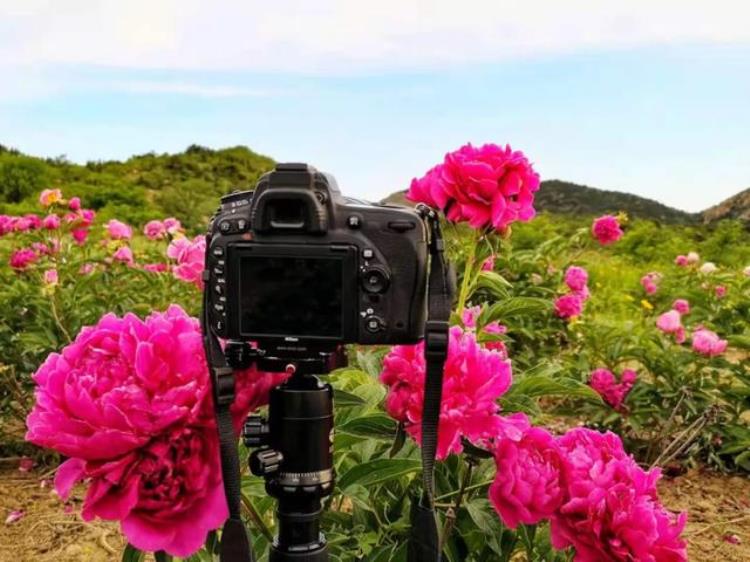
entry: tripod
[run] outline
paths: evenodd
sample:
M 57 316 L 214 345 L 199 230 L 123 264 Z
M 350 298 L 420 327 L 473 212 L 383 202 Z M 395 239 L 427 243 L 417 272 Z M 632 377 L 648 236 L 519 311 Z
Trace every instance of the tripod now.
M 271 390 L 267 420 L 259 416 L 249 416 L 244 426 L 243 435 L 246 446 L 258 448 L 250 455 L 250 467 L 253 474 L 264 478 L 267 493 L 277 500 L 276 514 L 278 525 L 278 533 L 273 542 L 269 558 L 271 562 L 329 562 L 326 539 L 320 531 L 323 499 L 332 493 L 334 486 L 333 453 L 333 388 L 319 380 L 314 374 L 325 374 L 347 363 L 342 351 L 321 352 L 314 357 L 285 359 L 266 357 L 258 362 L 261 368 L 272 370 L 286 370 L 293 373 L 287 382 Z

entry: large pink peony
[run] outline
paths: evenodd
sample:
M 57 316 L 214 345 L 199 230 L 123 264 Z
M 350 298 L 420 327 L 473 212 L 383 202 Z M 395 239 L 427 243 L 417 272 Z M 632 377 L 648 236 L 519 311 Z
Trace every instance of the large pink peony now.
M 439 431 L 438 457 L 442 459 L 451 453 L 462 452 L 461 436 L 477 442 L 482 442 L 496 436 L 501 420 L 497 414 L 499 407 L 496 401 L 510 386 L 512 378 L 510 362 L 499 352 L 483 348 L 477 343 L 475 335 L 455 326 L 450 329 L 449 351 L 444 371 L 443 393 Z M 380 380 L 389 387 L 385 405 L 387 412 L 397 420 L 404 423 L 408 433 L 417 440 L 421 441 L 421 426 L 425 375 L 424 342 L 414 345 L 394 346 L 384 359 Z
M 512 150 L 508 145 L 504 148 L 494 144 L 486 144 L 480 147 L 467 144 L 456 151 L 446 154 L 443 163 L 429 170 L 423 178 L 413 180 L 407 195 L 410 200 L 423 203 L 443 210 L 447 218 L 454 222 L 467 222 L 474 228 L 492 228 L 503 232 L 514 221 L 527 221 L 535 216 L 534 194 L 539 188 L 539 177 L 526 157 L 522 152 Z
M 32 264 L 37 261 L 39 257 L 33 249 L 25 248 L 14 250 L 9 259 L 9 264 L 11 268 L 18 272 L 27 269 Z
M 598 240 L 601 245 L 610 245 L 622 238 L 623 234 L 619 221 L 615 216 L 609 215 L 605 215 L 595 219 L 592 225 L 592 235 Z
M 584 303 L 584 298 L 581 294 L 571 293 L 557 298 L 554 303 L 555 314 L 562 319 L 569 319 L 580 316 L 582 314 Z
M 676 311 L 681 315 L 686 315 L 690 313 L 690 303 L 685 299 L 677 299 L 673 302 L 672 309 Z
M 588 278 L 588 273 L 584 268 L 577 266 L 569 266 L 565 273 L 564 280 L 570 290 L 575 293 L 582 293 L 587 288 Z
M 659 501 L 655 484 L 661 475 L 658 469 L 645 471 L 625 453 L 619 437 L 611 433 L 603 434 L 587 429 L 577 427 L 557 440 L 566 460 L 565 473 L 566 492 L 564 502 L 552 519 L 551 530 L 552 545 L 559 549 L 575 547 L 575 562 L 600 562 L 605 561 L 622 562 L 639 561 L 662 562 L 682 562 L 687 560 L 686 543 L 680 537 L 686 521 L 685 513 L 676 517 L 665 510 Z
M 97 461 L 85 461 L 77 458 L 68 460 L 59 468 L 55 481 L 56 490 L 63 500 L 67 499 L 74 484 L 85 479 L 89 482 L 83 506 L 82 516 L 87 522 L 96 518 L 120 521 L 122 532 L 135 547 L 147 551 L 163 550 L 172 555 L 184 557 L 189 556 L 203 546 L 208 532 L 221 526 L 228 514 L 222 484 L 216 429 L 210 426 L 176 426 L 158 435 L 146 445 L 116 458 Z
M 202 273 L 204 269 L 206 245 L 205 237 L 198 235 L 193 240 L 183 237 L 174 239 L 169 245 L 167 249 L 167 256 L 178 263 L 172 269 L 174 277 L 183 281 L 193 284 L 200 289 L 203 289 Z
M 143 231 L 145 236 L 151 240 L 155 240 L 164 238 L 167 234 L 167 230 L 163 222 L 159 220 L 150 220 L 144 227 Z
M 660 315 L 657 319 L 656 322 L 657 327 L 663 332 L 667 334 L 671 334 L 675 337 L 675 341 L 680 344 L 684 342 L 686 338 L 686 333 L 681 320 L 681 314 L 678 310 L 674 309 Z
M 497 470 L 495 478 L 489 489 L 489 498 L 505 525 L 514 529 L 520 524 L 536 524 L 551 517 L 561 505 L 564 495 L 564 488 L 562 480 L 564 469 L 564 460 L 555 439 L 544 429 L 531 426 L 526 419 L 526 426 L 520 435 L 504 435 L 493 444 L 493 451 Z
M 132 227 L 116 219 L 111 219 L 105 226 L 109 237 L 115 240 L 128 240 L 132 238 Z

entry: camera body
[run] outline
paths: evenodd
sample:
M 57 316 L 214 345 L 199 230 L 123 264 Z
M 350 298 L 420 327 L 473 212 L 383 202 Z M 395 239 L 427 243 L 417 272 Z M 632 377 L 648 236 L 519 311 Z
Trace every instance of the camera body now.
M 342 197 L 334 178 L 307 165 L 295 164 L 277 164 L 275 169 L 261 177 L 254 191 L 235 192 L 222 198 L 220 207 L 210 223 L 207 244 L 205 283 L 208 299 L 208 328 L 219 338 L 237 341 L 256 342 L 259 348 L 301 353 L 314 349 L 333 349 L 345 343 L 374 344 L 404 344 L 418 342 L 423 337 L 426 314 L 426 288 L 428 248 L 428 230 L 424 220 L 415 210 L 397 206 L 374 204 Z

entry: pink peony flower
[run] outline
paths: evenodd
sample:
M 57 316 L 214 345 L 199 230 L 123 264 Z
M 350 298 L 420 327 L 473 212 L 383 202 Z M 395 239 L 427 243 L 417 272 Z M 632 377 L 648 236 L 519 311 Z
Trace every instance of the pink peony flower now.
M 592 235 L 598 240 L 601 245 L 609 245 L 619 240 L 624 234 L 621 228 L 617 217 L 610 215 L 604 215 L 594 220 L 592 227 Z
M 58 273 L 56 269 L 51 269 L 44 272 L 43 277 L 43 281 L 45 285 L 50 286 L 54 286 L 58 284 L 59 280 Z
M 35 464 L 34 460 L 28 457 L 22 457 L 19 462 L 19 466 L 18 468 L 19 472 L 26 473 L 30 472 L 34 468 Z
M 588 279 L 588 273 L 584 268 L 576 266 L 569 266 L 565 273 L 564 279 L 566 284 L 570 290 L 576 293 L 582 292 L 587 287 Z
M 476 321 L 481 313 L 481 306 L 476 305 L 478 306 L 468 307 L 463 311 L 462 316 L 462 321 L 465 328 L 472 329 L 476 328 Z
M 721 285 L 717 285 L 715 288 L 715 294 L 718 299 L 720 299 L 726 296 L 727 290 L 726 286 Z
M 83 245 L 88 237 L 89 232 L 89 228 L 77 228 L 72 230 L 71 234 L 75 242 L 79 245 Z
M 501 422 L 497 400 L 510 386 L 512 378 L 510 362 L 506 360 L 497 352 L 483 348 L 477 342 L 473 333 L 455 326 L 450 329 L 448 358 L 444 370 L 444 380 L 439 429 L 438 457 L 442 459 L 451 453 L 460 453 L 463 449 L 461 443 L 461 436 L 476 442 L 481 442 L 497 435 Z M 425 377 L 424 342 L 414 345 L 394 346 L 384 359 L 380 380 L 390 388 L 385 403 L 386 411 L 397 420 L 404 423 L 407 432 L 417 441 L 421 441 L 421 425 Z
M 18 272 L 27 269 L 32 264 L 37 261 L 38 257 L 37 253 L 33 250 L 28 248 L 24 248 L 13 251 L 9 259 L 9 264 L 11 268 Z
M 67 456 L 88 460 L 112 459 L 143 446 L 154 436 L 172 426 L 190 423 L 214 423 L 210 402 L 210 381 L 203 351 L 199 322 L 189 316 L 177 305 L 173 305 L 165 312 L 153 313 L 144 320 L 130 314 L 120 318 L 111 313 L 103 316 L 95 326 L 84 328 L 72 342 L 59 353 L 52 353 L 34 375 L 36 404 L 27 419 L 27 440 L 41 446 L 50 447 Z M 241 422 L 248 408 L 267 402 L 268 390 L 286 376 L 249 369 L 238 374 L 237 395 L 232 411 L 236 414 L 235 423 Z
M 521 435 L 515 438 L 501 437 L 492 445 L 497 470 L 495 478 L 488 491 L 489 499 L 505 525 L 514 530 L 520 524 L 536 524 L 551 517 L 559 509 L 564 497 L 564 486 L 562 480 L 564 469 L 564 461 L 555 439 L 544 429 L 533 427 L 526 421 L 526 426 Z
M 12 224 L 14 232 L 26 232 L 32 229 L 32 225 L 31 221 L 27 218 L 23 217 L 14 217 Z
M 575 428 L 557 440 L 566 461 L 563 481 L 566 485 L 564 502 L 551 521 L 551 541 L 554 547 L 560 549 L 575 547 L 575 562 L 629 561 L 676 562 L 687 561 L 686 543 L 680 537 L 686 521 L 686 513 L 675 516 L 665 510 L 659 501 L 656 484 L 660 476 L 658 468 L 645 472 L 625 452 L 619 437 L 609 432 L 604 434 L 584 428 Z
M 64 501 L 68 499 L 73 484 L 86 478 L 89 482 L 81 516 L 86 522 L 97 518 L 120 521 L 122 532 L 133 546 L 146 551 L 163 550 L 174 556 L 187 557 L 202 547 L 208 532 L 221 526 L 228 515 L 222 484 L 216 429 L 210 426 L 176 426 L 161 434 L 144 446 L 113 459 L 94 461 L 71 459 L 59 467 L 55 482 L 56 491 Z
M 492 271 L 494 270 L 495 262 L 495 255 L 491 255 L 483 261 L 481 268 L 482 271 Z
M 34 214 L 28 214 L 23 217 L 24 220 L 28 221 L 30 231 L 31 230 L 38 230 L 42 228 L 42 219 L 38 216 Z
M 142 268 L 146 271 L 154 273 L 162 273 L 168 271 L 169 267 L 167 263 L 153 263 L 151 264 L 145 264 Z
M 568 294 L 558 297 L 555 301 L 554 306 L 556 315 L 563 319 L 568 319 L 580 316 L 583 310 L 584 299 L 581 295 L 575 294 Z
M 40 206 L 47 207 L 62 201 L 63 197 L 60 189 L 46 189 L 41 192 L 39 199 Z
M 650 295 L 655 294 L 658 290 L 658 285 L 662 277 L 660 273 L 656 272 L 650 272 L 645 275 L 641 278 L 640 282 L 644 289 L 646 293 Z
M 692 346 L 693 350 L 700 354 L 708 357 L 712 357 L 720 355 L 726 350 L 728 344 L 727 340 L 723 340 L 714 332 L 705 328 L 698 328 L 693 332 L 692 339 Z
M 59 228 L 61 223 L 60 219 L 57 215 L 51 214 L 44 218 L 42 222 L 43 229 L 51 230 L 55 230 Z
M 127 246 L 120 246 L 113 255 L 114 260 L 121 262 L 129 266 L 134 265 L 134 258 L 132 250 Z
M 656 324 L 661 331 L 667 334 L 672 334 L 678 344 L 682 344 L 686 338 L 685 330 L 682 324 L 680 312 L 674 309 L 660 315 L 657 319 Z
M 685 299 L 676 299 L 672 305 L 672 309 L 676 311 L 681 315 L 685 315 L 690 313 L 690 306 L 689 302 Z
M 621 410 L 625 399 L 636 382 L 637 374 L 635 371 L 626 368 L 622 373 L 620 382 L 618 383 L 614 374 L 606 368 L 599 368 L 592 372 L 589 384 L 602 398 L 605 402 L 617 410 Z
M 79 274 L 83 275 L 87 275 L 91 274 L 94 270 L 95 268 L 94 264 L 90 263 L 84 263 L 79 269 Z
M 147 223 L 144 228 L 144 235 L 151 240 L 155 240 L 163 238 L 166 236 L 167 230 L 163 222 L 158 220 L 152 220 Z
M 132 228 L 128 225 L 116 219 L 111 219 L 105 226 L 108 235 L 111 239 L 118 240 L 128 240 L 132 238 Z
M 687 267 L 689 264 L 688 257 L 685 255 L 678 255 L 675 259 L 675 264 L 680 267 Z
M 0 215 L 0 237 L 5 235 L 14 231 L 14 226 L 15 218 L 7 215 Z
M 81 208 L 81 201 L 79 197 L 74 197 L 69 200 L 68 207 L 71 211 L 79 211 Z
M 529 220 L 535 216 L 533 205 L 535 192 L 539 189 L 539 176 L 521 151 L 513 151 L 507 144 L 504 149 L 494 144 L 486 144 L 478 148 L 468 144 L 453 152 L 446 154 L 443 163 L 429 170 L 423 178 L 413 180 L 407 195 L 410 200 L 423 203 L 443 210 L 449 220 L 456 222 L 467 222 L 476 229 L 491 227 L 502 232 L 513 222 Z
M 169 245 L 167 251 L 167 256 L 178 262 L 172 269 L 173 274 L 177 279 L 194 284 L 198 288 L 202 290 L 203 286 L 202 275 L 205 259 L 205 237 L 198 235 L 192 241 L 183 237 L 174 239 Z
M 164 219 L 163 224 L 167 232 L 171 235 L 175 235 L 183 230 L 182 226 L 179 220 L 173 217 Z

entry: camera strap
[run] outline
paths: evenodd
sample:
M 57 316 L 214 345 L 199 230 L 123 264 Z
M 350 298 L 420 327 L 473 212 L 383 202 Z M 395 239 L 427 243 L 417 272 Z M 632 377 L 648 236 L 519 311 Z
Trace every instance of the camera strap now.
M 223 483 L 229 515 L 223 527 L 220 545 L 220 562 L 255 562 L 247 532 L 241 518 L 241 477 L 238 447 L 238 438 L 234 430 L 230 409 L 235 397 L 235 379 L 233 370 L 227 363 L 218 339 L 210 329 L 208 311 L 208 292 L 204 290 L 203 309 L 201 318 L 204 348 L 210 376 L 219 441 L 219 451 Z
M 424 349 L 426 368 L 422 421 L 422 468 L 423 490 L 421 500 L 412 502 L 411 515 L 411 528 L 407 552 L 407 562 L 439 562 L 441 558 L 440 542 L 434 503 L 434 477 L 438 440 L 438 429 L 441 405 L 444 367 L 448 352 L 449 332 L 449 321 L 453 294 L 451 273 L 444 256 L 444 243 L 437 214 L 432 210 L 423 209 L 430 228 L 430 264 L 428 282 L 428 319 L 426 324 Z

